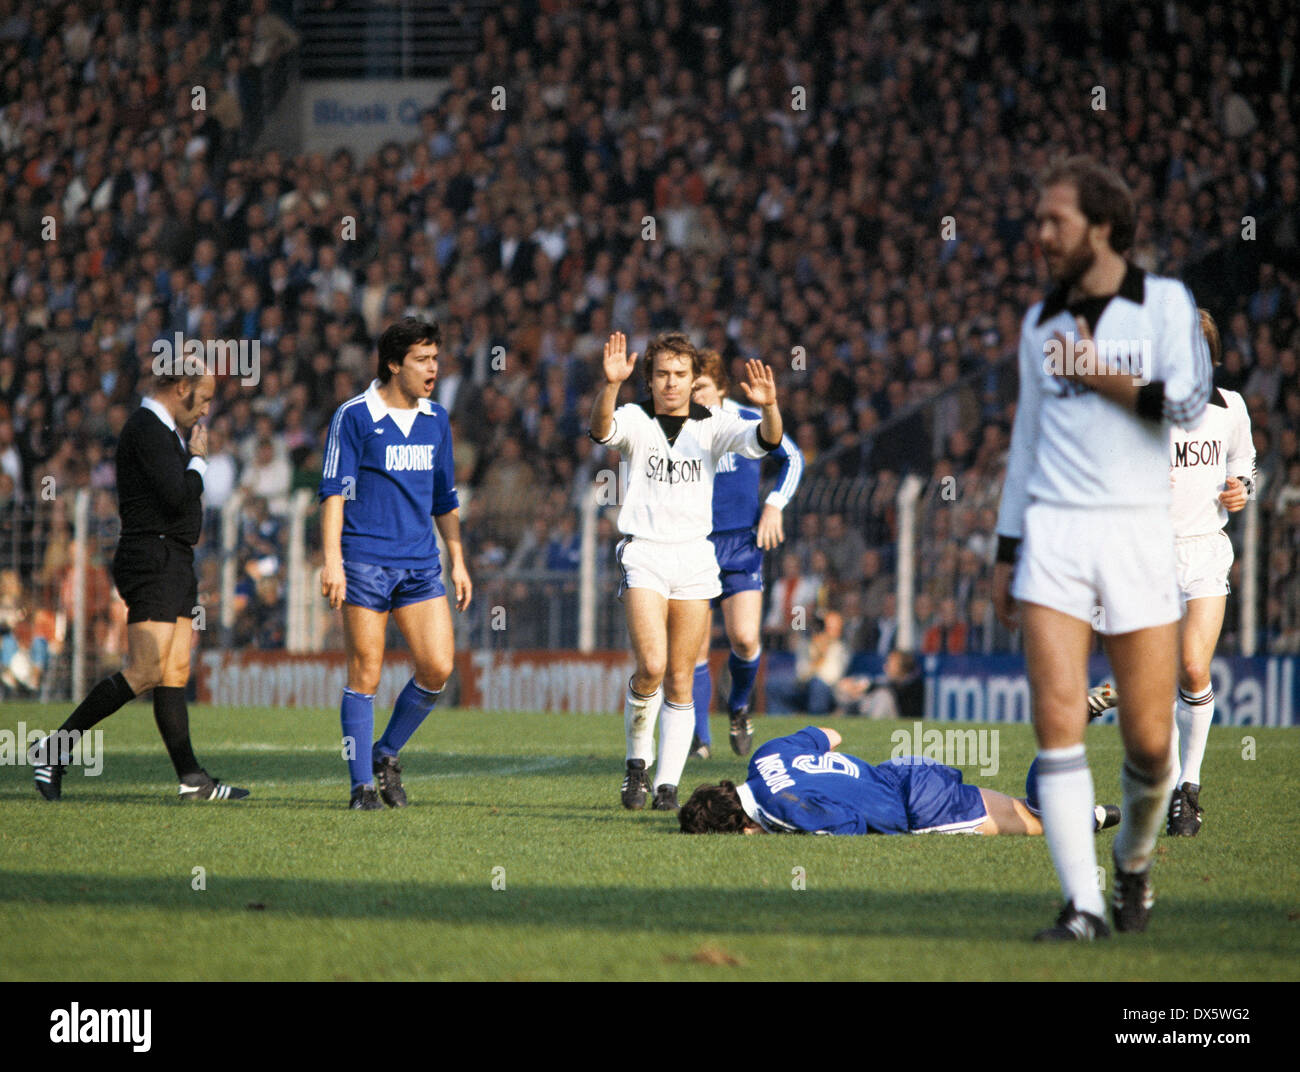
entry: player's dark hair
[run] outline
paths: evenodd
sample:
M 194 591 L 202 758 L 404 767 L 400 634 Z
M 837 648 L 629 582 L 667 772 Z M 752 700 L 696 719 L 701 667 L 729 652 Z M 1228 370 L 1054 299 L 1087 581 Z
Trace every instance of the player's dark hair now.
M 1063 183 L 1073 186 L 1076 190 L 1081 213 L 1091 225 L 1110 224 L 1109 246 L 1117 253 L 1124 254 L 1129 250 L 1134 240 L 1136 228 L 1136 214 L 1133 195 L 1127 185 L 1117 172 L 1085 155 L 1077 155 L 1052 163 L 1039 180 L 1039 190 Z
M 679 822 L 682 833 L 741 833 L 752 822 L 744 811 L 735 784 L 725 780 L 717 785 L 699 785 L 685 804 L 679 809 Z
M 714 382 L 720 394 L 724 397 L 729 393 L 731 385 L 726 363 L 717 351 L 710 349 L 699 351 L 700 367 L 697 376 L 707 376 Z
M 1200 308 L 1199 312 L 1201 328 L 1209 347 L 1212 365 L 1219 366 L 1222 361 L 1222 347 L 1220 334 L 1215 320 L 1207 310 Z
M 392 375 L 390 365 L 401 366 L 408 351 L 414 346 L 431 344 L 441 346 L 441 326 L 434 320 L 424 320 L 414 317 L 406 317 L 387 327 L 379 339 L 377 377 L 381 384 L 388 384 Z
M 660 353 L 672 353 L 686 355 L 691 359 L 692 380 L 701 373 L 701 361 L 700 354 L 684 332 L 666 332 L 657 336 L 648 344 L 643 361 L 643 370 L 647 386 L 651 384 L 654 373 L 654 360 Z

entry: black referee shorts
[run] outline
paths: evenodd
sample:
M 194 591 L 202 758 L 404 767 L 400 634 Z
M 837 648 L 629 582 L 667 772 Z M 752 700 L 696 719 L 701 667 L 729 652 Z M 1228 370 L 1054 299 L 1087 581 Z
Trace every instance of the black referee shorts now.
M 145 621 L 174 622 L 181 618 L 189 618 L 198 602 L 198 588 L 192 547 L 172 537 L 139 536 L 122 539 L 112 561 L 112 578 L 128 609 L 128 624 Z

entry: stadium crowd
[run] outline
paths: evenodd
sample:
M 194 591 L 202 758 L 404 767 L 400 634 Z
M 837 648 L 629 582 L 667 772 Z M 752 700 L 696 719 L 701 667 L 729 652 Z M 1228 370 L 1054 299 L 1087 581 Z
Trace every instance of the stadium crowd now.
M 67 509 L 44 509 L 43 489 L 93 488 L 94 570 L 113 548 L 112 450 L 160 338 L 259 340 L 260 382 L 222 377 L 213 409 L 205 501 L 212 519 L 199 565 L 203 601 L 218 598 L 217 513 L 237 487 L 249 497 L 240 525 L 235 643 L 284 644 L 285 510 L 296 488 L 316 488 L 327 420 L 372 378 L 373 344 L 386 321 L 407 314 L 437 317 L 445 338 L 437 396 L 452 416 L 472 567 L 485 592 L 524 593 L 535 571 L 573 572 L 577 500 L 614 461 L 584 435 L 601 345 L 614 328 L 638 351 L 659 330 L 682 329 L 732 363 L 756 356 L 776 367 L 788 429 L 809 463 L 804 489 L 786 513 L 787 546 L 769 558 L 768 644 L 791 644 L 794 606 L 839 613 L 850 651 L 892 648 L 896 489 L 908 472 L 925 478 L 916 608 L 922 652 L 1007 650 L 1016 640 L 995 625 L 988 598 L 994 521 L 1014 406 L 1018 320 L 1044 286 L 1032 248 L 1033 179 L 1058 150 L 1089 151 L 1122 171 L 1141 207 L 1134 263 L 1186 278 L 1221 323 L 1226 358 L 1218 381 L 1245 394 L 1255 428 L 1263 525 L 1262 651 L 1300 651 L 1300 181 L 1298 12 L 1288 3 L 1075 4 L 719 0 L 508 3 L 483 17 L 481 47 L 420 117 L 418 136 L 359 160 L 346 150 L 290 156 L 248 144 L 247 117 L 273 107 L 258 71 L 297 42 L 289 23 L 258 0 L 244 13 L 223 4 L 0 0 L 0 514 L 1 564 L 19 568 L 30 610 L 58 605 L 71 529 Z M 614 543 L 611 507 L 600 524 L 604 547 Z M 114 644 L 106 606 L 98 630 Z

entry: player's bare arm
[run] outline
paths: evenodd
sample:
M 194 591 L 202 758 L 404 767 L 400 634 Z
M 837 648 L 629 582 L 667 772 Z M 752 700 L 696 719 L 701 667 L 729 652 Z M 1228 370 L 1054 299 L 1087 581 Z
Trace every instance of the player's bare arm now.
M 829 749 L 833 750 L 839 747 L 842 742 L 842 736 L 835 730 L 828 727 L 817 727 L 827 736 L 829 743 Z
M 341 544 L 344 509 L 344 501 L 341 495 L 328 497 L 322 505 L 322 538 L 324 561 L 321 578 L 323 596 L 327 598 L 331 609 L 336 609 L 342 605 L 346 595 L 346 579 L 343 566 Z
M 626 337 L 621 331 L 611 334 L 604 347 L 602 370 L 605 378 L 605 385 L 597 394 L 591 417 L 590 430 L 593 437 L 598 440 L 603 440 L 609 436 L 620 387 L 630 377 L 638 356 L 635 352 L 628 356 Z
M 741 384 L 742 390 L 751 404 L 761 409 L 760 435 L 767 444 L 779 444 L 784 433 L 783 422 L 777 404 L 777 395 L 774 376 L 770 367 L 755 359 L 746 362 L 746 381 Z
M 472 582 L 464 558 L 459 511 L 453 510 L 434 519 L 451 561 L 451 577 L 455 593 L 457 610 L 463 612 L 468 609 L 472 599 Z

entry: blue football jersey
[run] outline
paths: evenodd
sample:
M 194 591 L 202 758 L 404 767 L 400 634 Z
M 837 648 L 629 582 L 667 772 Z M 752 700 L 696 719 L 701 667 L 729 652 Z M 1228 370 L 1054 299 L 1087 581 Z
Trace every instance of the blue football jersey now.
M 758 522 L 761 511 L 759 494 L 763 459 L 750 459 L 732 452 L 721 456 L 717 464 L 714 481 L 712 531 L 721 532 L 753 528 Z M 804 463 L 800 452 L 789 436 L 783 436 L 781 444 L 768 456 L 781 459 L 782 464 L 774 489 L 767 499 L 783 509 L 795 493 L 803 473 Z M 761 420 L 759 411 L 742 407 L 729 399 L 723 401 L 723 409 L 748 420 Z
M 769 832 L 799 832 L 844 835 L 876 833 L 901 835 L 909 832 L 908 813 L 897 770 L 891 763 L 878 768 L 857 757 L 832 751 L 826 734 L 812 725 L 798 732 L 768 742 L 755 751 L 749 766 L 748 779 L 738 790 L 747 813 Z
M 427 567 L 438 560 L 437 545 L 431 518 L 457 510 L 459 503 L 454 480 L 454 463 L 449 420 L 444 407 L 422 398 L 409 434 L 404 434 L 379 396 L 377 380 L 365 392 L 340 406 L 333 417 L 326 444 L 319 500 L 338 495 L 345 497 L 341 552 L 345 561 L 409 569 Z

